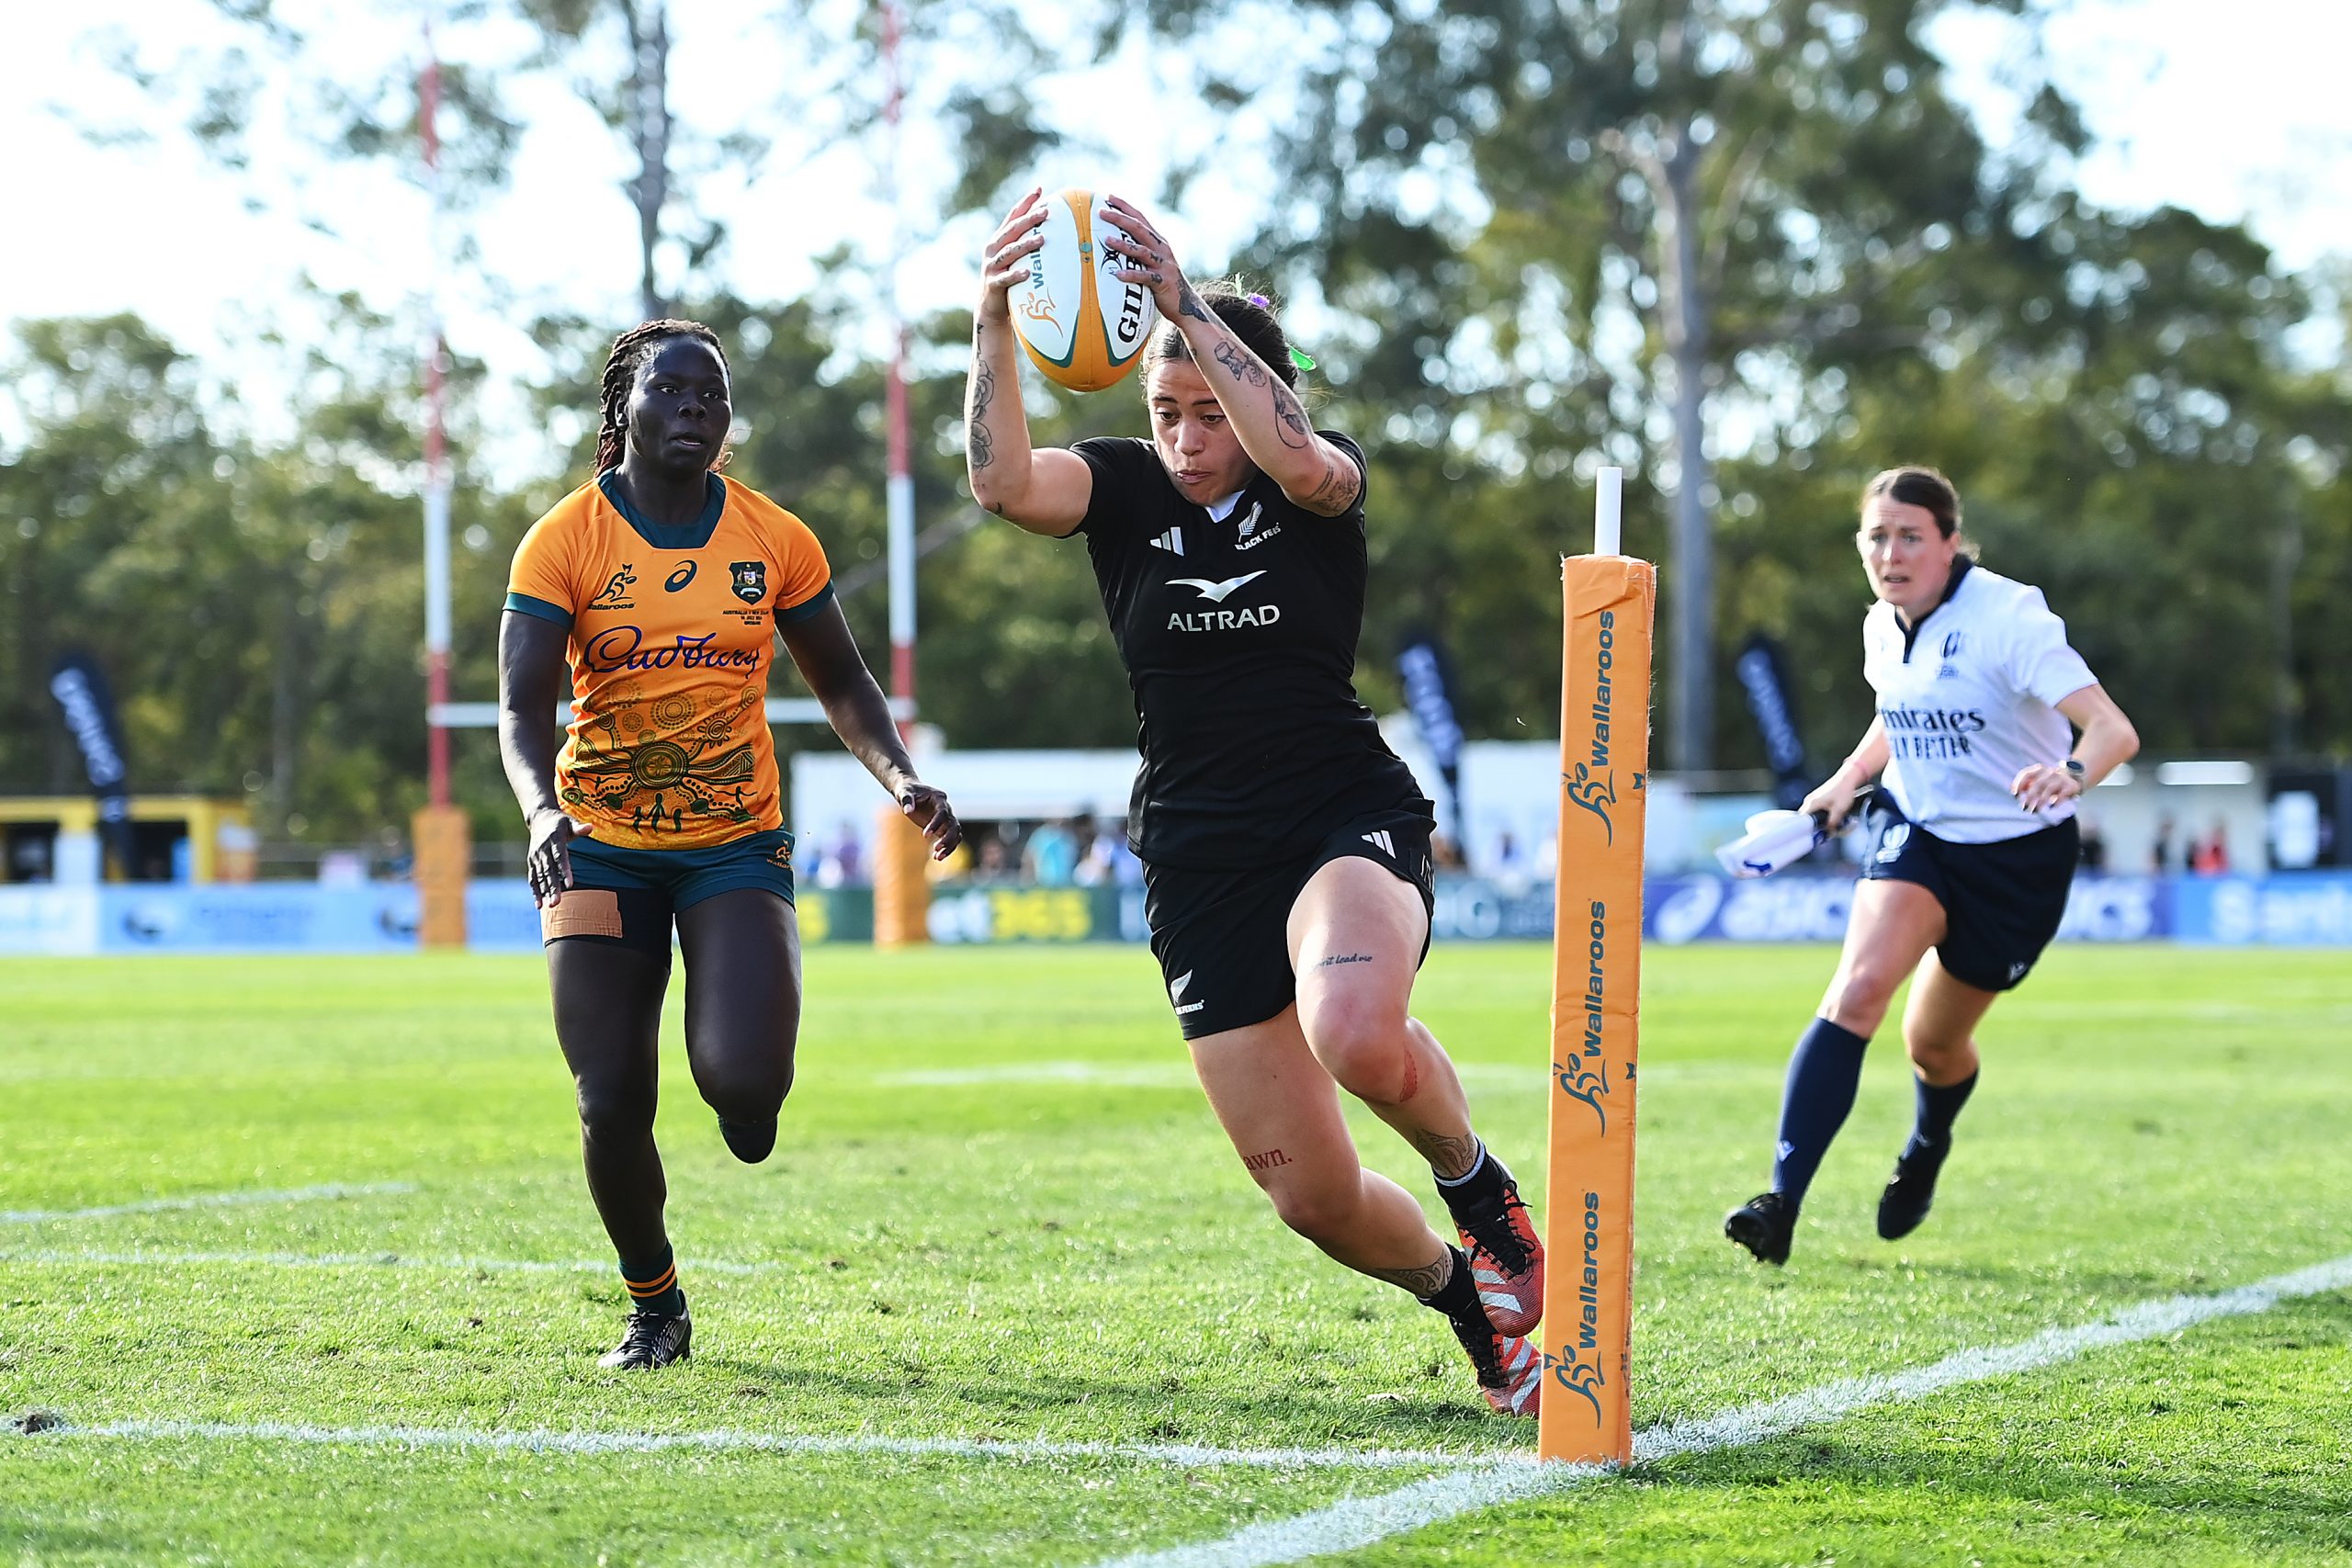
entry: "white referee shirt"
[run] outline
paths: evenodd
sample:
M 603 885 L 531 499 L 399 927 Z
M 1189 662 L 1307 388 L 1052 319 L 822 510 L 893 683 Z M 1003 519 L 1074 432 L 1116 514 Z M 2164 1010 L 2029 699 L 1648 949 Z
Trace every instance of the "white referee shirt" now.
M 2054 705 L 2097 681 L 2039 590 L 1960 558 L 1945 598 L 1907 636 L 1892 605 L 1877 602 L 1864 619 L 1865 674 L 1874 690 L 1890 757 L 1882 781 L 1906 818 L 1951 842 L 1983 843 L 2014 839 L 2074 816 L 2075 801 L 2062 801 L 2035 814 L 2023 812 L 2009 785 L 2028 764 L 2059 764 L 2070 752 L 2073 729 Z

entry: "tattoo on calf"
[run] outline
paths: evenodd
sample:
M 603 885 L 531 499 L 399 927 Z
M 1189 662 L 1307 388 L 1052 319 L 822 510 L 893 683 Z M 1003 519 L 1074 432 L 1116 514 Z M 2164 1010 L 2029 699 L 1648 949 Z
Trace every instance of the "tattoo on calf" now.
M 1295 1164 L 1279 1147 L 1259 1153 L 1242 1156 L 1245 1169 L 1255 1172 Z
M 1408 1141 L 1428 1162 L 1439 1177 L 1451 1179 L 1465 1175 L 1471 1170 L 1478 1156 L 1479 1143 L 1475 1134 L 1450 1135 L 1425 1129 L 1418 1129 L 1408 1134 Z
M 1425 1299 L 1435 1294 L 1445 1286 L 1453 1271 L 1453 1254 L 1450 1250 L 1442 1253 L 1432 1263 L 1417 1269 L 1363 1270 L 1369 1277 L 1396 1285 L 1419 1298 Z

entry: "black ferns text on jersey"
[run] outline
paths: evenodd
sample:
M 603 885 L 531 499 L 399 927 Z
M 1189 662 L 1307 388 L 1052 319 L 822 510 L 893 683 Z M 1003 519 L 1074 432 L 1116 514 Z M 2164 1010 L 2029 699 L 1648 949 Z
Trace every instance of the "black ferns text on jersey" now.
M 1129 843 L 1144 861 L 1202 869 L 1242 867 L 1310 852 L 1352 816 L 1387 809 L 1429 807 L 1410 773 L 1381 739 L 1374 715 L 1358 699 L 1351 682 L 1366 590 L 1367 556 L 1362 500 L 1347 515 L 1323 518 L 1296 506 L 1263 474 L 1255 475 L 1229 513 L 1220 520 L 1180 495 L 1148 439 L 1096 437 L 1074 447 L 1093 471 L 1091 506 L 1080 526 L 1138 711 L 1141 765 L 1129 810 Z M 1363 468 L 1363 454 L 1346 437 L 1319 433 Z

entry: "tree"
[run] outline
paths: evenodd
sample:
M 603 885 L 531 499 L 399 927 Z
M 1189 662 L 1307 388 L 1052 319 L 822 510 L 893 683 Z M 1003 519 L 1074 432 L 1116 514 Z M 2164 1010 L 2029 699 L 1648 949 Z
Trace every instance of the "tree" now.
M 1438 396 L 1476 416 L 1469 441 L 1513 446 L 1516 462 L 1589 443 L 1611 460 L 1646 468 L 1674 495 L 1668 578 L 1668 761 L 1703 769 L 1714 754 L 1713 467 L 1728 417 L 1749 441 L 1770 436 L 1811 383 L 1860 355 L 1920 345 L 1928 311 L 1978 306 L 1967 277 L 1985 251 L 2009 247 L 2017 213 L 2039 193 L 2018 167 L 1994 166 L 1921 35 L 1954 0 L 1478 0 L 1438 7 L 1376 0 L 1340 7 L 1352 24 L 1327 63 L 1311 73 L 1286 169 L 1314 225 L 1288 237 L 1287 258 L 1362 325 L 1358 374 L 1375 400 L 1410 408 Z M 2046 87 L 2036 96 L 2035 121 L 2060 146 L 2079 137 L 2069 107 Z

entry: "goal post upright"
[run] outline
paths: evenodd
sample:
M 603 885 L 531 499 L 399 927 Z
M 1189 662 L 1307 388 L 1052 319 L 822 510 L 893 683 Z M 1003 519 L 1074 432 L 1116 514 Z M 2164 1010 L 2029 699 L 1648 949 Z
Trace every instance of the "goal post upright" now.
M 1544 1460 L 1623 1464 L 1631 1460 L 1630 1357 L 1635 1107 L 1645 832 L 1656 567 L 1621 554 L 1622 468 L 1603 467 L 1599 473 L 1594 553 L 1565 559 L 1563 698 L 1545 1225 L 1547 1262 L 1542 1342 L 1544 1370 L 1538 1450 Z

